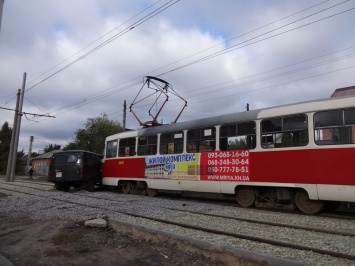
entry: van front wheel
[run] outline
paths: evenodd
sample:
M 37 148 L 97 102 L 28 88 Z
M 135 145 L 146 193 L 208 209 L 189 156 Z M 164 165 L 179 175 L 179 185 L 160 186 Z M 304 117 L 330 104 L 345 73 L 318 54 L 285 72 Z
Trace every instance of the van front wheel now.
M 89 179 L 86 183 L 86 190 L 90 192 L 93 192 L 94 190 L 95 183 L 93 179 Z

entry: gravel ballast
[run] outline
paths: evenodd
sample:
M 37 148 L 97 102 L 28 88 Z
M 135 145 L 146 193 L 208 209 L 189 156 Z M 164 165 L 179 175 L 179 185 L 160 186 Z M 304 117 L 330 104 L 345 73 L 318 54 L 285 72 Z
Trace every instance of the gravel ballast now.
M 82 221 L 100 216 L 106 217 L 110 220 L 119 221 L 150 229 L 203 241 L 217 245 L 259 253 L 274 257 L 278 257 L 309 265 L 355 265 L 355 261 L 340 259 L 330 256 L 322 255 L 311 252 L 285 248 L 267 244 L 204 232 L 127 215 L 121 212 L 132 213 L 174 221 L 187 223 L 232 232 L 245 234 L 303 245 L 309 245 L 322 249 L 335 250 L 342 253 L 355 255 L 355 237 L 318 233 L 281 227 L 267 226 L 262 226 L 240 221 L 205 216 L 166 209 L 170 207 L 188 211 L 201 212 L 242 218 L 255 219 L 302 226 L 347 232 L 354 232 L 354 221 L 316 216 L 308 216 L 291 213 L 282 213 L 264 210 L 248 209 L 203 202 L 204 203 L 178 198 L 153 198 L 136 195 L 127 195 L 115 192 L 105 191 L 98 191 L 94 193 L 83 191 L 67 193 L 51 190 L 43 191 L 32 189 L 42 185 L 29 184 L 34 188 L 16 187 L 18 191 L 37 194 L 35 195 L 26 195 L 14 193 L 14 195 L 0 198 L 0 213 L 9 214 L 15 212 L 20 212 L 30 215 L 32 219 L 45 221 L 54 220 Z M 9 192 L 1 188 L 15 189 L 13 185 L 0 180 L 0 192 L 8 194 Z M 92 196 L 99 197 L 104 199 L 93 198 Z M 83 205 L 90 205 L 90 208 Z

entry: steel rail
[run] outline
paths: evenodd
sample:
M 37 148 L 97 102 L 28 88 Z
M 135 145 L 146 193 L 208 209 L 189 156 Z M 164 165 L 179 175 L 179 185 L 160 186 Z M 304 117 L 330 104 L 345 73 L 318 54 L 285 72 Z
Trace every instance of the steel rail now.
M 355 233 L 350 232 L 338 231 L 331 230 L 327 229 L 318 228 L 287 224 L 274 222 L 262 221 L 253 219 L 234 217 L 236 216 L 228 216 L 208 213 L 202 212 L 190 211 L 182 209 L 177 208 L 163 207 L 159 207 L 162 208 L 169 209 L 169 210 L 185 212 L 199 215 L 203 215 L 212 217 L 228 219 L 239 221 L 265 225 L 275 226 L 300 230 L 312 231 L 319 233 L 324 233 L 344 236 L 355 237 Z M 106 200 L 115 202 L 115 200 L 99 197 L 91 195 L 87 195 L 74 192 L 73 194 L 81 195 L 81 196 L 98 199 Z M 18 186 L 23 187 L 43 191 L 40 189 L 27 186 L 20 185 Z M 11 185 L 16 185 L 11 183 L 5 183 Z M 151 204 L 143 204 L 145 205 L 152 206 Z M 337 218 L 332 217 L 335 219 Z
M 355 261 L 355 255 L 348 254 L 327 250 L 294 244 L 263 238 L 235 233 L 193 225 L 176 222 L 158 218 L 128 212 L 122 211 L 116 211 L 116 212 L 130 216 L 146 219 L 167 224 L 179 226 L 185 228 L 202 231 L 215 234 L 229 236 L 241 239 L 253 241 L 288 248 L 314 252 L 323 255 L 327 255 L 331 256 Z M 38 195 L 14 190 L 1 188 L 2 190 L 6 190 L 24 194 L 31 195 L 48 199 L 56 200 L 62 202 L 98 209 L 104 209 L 110 211 L 113 209 L 87 204 L 79 203 L 63 199 L 54 198 L 47 196 Z

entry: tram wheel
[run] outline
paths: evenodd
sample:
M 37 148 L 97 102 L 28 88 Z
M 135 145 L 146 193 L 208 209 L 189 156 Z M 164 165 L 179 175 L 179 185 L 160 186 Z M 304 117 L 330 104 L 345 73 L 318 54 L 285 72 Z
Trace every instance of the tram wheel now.
M 255 201 L 256 198 L 254 189 L 251 187 L 241 187 L 236 190 L 236 200 L 238 204 L 242 207 L 250 207 L 254 205 Z
M 323 201 L 313 200 L 309 199 L 309 197 L 306 191 L 302 190 L 298 190 L 295 195 L 295 201 L 297 208 L 301 211 L 306 214 L 316 214 L 320 212 L 323 209 L 324 203 Z
M 125 182 L 123 182 L 122 187 L 122 192 L 125 194 L 129 194 L 131 191 L 131 182 L 127 181 Z
M 147 195 L 151 197 L 155 197 L 158 193 L 158 190 L 147 187 L 146 189 Z

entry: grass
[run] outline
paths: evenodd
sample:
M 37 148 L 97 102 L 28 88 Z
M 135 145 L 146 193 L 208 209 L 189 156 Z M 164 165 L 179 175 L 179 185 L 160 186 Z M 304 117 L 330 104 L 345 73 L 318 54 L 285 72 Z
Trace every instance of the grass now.
M 76 252 L 81 254 L 86 253 L 90 251 L 90 248 L 88 246 L 84 245 L 79 245 L 75 247 L 75 250 Z
M 147 262 L 143 261 L 139 259 L 137 261 L 136 259 L 133 263 L 134 266 L 150 266 L 152 265 Z
M 38 176 L 40 177 L 36 178 L 38 181 L 48 181 L 48 176 Z
M 77 241 L 81 238 L 81 234 L 75 233 L 64 233 L 66 234 L 62 234 L 55 236 L 52 240 L 52 242 L 57 245 L 72 243 Z

